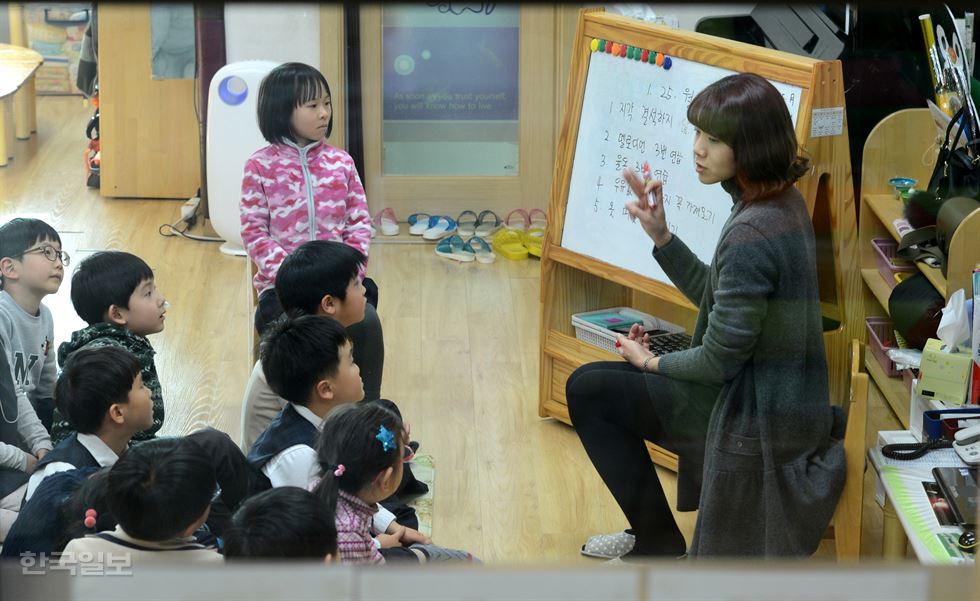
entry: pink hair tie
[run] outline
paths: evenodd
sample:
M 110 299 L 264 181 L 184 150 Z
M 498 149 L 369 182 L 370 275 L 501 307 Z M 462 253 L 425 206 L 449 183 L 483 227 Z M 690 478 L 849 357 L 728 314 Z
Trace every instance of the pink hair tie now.
M 345 473 L 345 467 L 343 464 L 339 464 L 335 470 L 334 471 L 334 476 L 339 478 L 340 477 Z
M 85 517 L 83 523 L 86 528 L 94 528 L 96 524 L 97 517 L 97 513 L 95 509 L 90 508 L 85 511 Z

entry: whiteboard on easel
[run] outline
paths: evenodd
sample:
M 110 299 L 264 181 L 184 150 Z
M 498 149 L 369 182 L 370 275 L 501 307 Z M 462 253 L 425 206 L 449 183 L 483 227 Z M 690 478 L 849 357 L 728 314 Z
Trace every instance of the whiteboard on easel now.
M 621 174 L 627 166 L 640 173 L 644 162 L 649 163 L 652 177 L 664 181 L 664 206 L 669 227 L 704 263 L 710 263 L 718 239 L 732 207 L 732 199 L 719 184 L 708 186 L 700 183 L 694 170 L 693 151 L 694 128 L 686 119 L 687 106 L 700 90 L 735 71 L 671 56 L 671 69 L 603 52 L 591 52 L 561 240 L 561 247 L 670 285 L 670 280 L 652 257 L 653 244 L 638 223 L 631 223 L 624 204 L 634 196 Z M 786 101 L 795 129 L 802 88 L 770 80 Z

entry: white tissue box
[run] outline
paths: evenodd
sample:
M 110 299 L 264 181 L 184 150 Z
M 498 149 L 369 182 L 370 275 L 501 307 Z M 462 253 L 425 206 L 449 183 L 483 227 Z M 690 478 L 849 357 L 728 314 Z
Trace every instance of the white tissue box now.
M 962 404 L 966 402 L 972 359 L 970 353 L 960 351 L 952 353 L 941 350 L 942 344 L 939 340 L 930 338 L 923 351 L 918 384 L 914 392 L 928 399 L 934 399 L 943 401 L 947 403 Z

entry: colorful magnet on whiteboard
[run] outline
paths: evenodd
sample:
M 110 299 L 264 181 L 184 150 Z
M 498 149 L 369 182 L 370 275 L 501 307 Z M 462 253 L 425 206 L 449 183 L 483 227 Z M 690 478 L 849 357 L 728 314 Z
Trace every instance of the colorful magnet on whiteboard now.
M 663 63 L 663 67 L 665 70 L 669 70 L 672 66 L 672 62 L 670 57 L 665 57 Z
M 608 42 L 604 40 L 599 40 L 598 49 L 599 52 L 606 52 L 609 45 L 609 42 Z
M 639 48 L 635 48 L 634 51 L 634 59 L 637 60 L 641 60 L 642 51 L 643 50 Z
M 609 51 L 614 55 L 618 55 L 618 44 L 616 43 L 612 43 L 610 48 L 609 46 Z
M 592 52 L 596 52 L 599 48 L 599 43 L 600 43 L 598 39 L 593 39 L 590 43 L 590 48 Z
M 656 62 L 657 53 L 655 51 L 651 51 L 649 55 L 649 60 L 647 61 L 651 64 L 655 64 Z
M 626 56 L 626 51 L 627 47 L 624 43 L 623 45 L 620 45 L 620 50 L 619 54 L 621 58 Z
M 657 66 L 662 66 L 664 61 L 665 56 L 662 53 L 658 53 L 656 58 L 656 62 Z
M 627 58 L 632 60 L 634 57 L 634 49 L 631 45 L 627 48 L 627 52 L 626 56 Z
M 646 49 L 642 50 L 642 51 L 640 59 L 644 62 L 647 62 L 649 58 L 649 51 Z

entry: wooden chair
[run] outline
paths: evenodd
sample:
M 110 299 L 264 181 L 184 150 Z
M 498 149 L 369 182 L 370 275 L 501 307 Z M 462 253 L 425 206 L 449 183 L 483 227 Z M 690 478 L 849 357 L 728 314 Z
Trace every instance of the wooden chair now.
M 865 464 L 865 441 L 867 420 L 869 379 L 867 374 L 861 371 L 863 363 L 861 355 L 863 345 L 855 338 L 852 342 L 849 400 L 845 408 L 848 417 L 845 432 L 844 443 L 846 467 L 846 482 L 833 517 L 832 523 L 825 534 L 824 538 L 834 540 L 837 561 L 857 561 L 860 557 Z
M 250 374 L 259 356 L 259 337 L 257 331 L 255 330 L 253 318 L 258 304 L 258 298 L 252 283 L 254 277 L 257 272 L 256 266 L 250 258 L 246 257 L 245 262 L 245 267 L 247 283 L 247 300 L 248 312 L 250 323 L 248 340 L 250 352 L 250 361 L 248 367 L 248 372 Z

